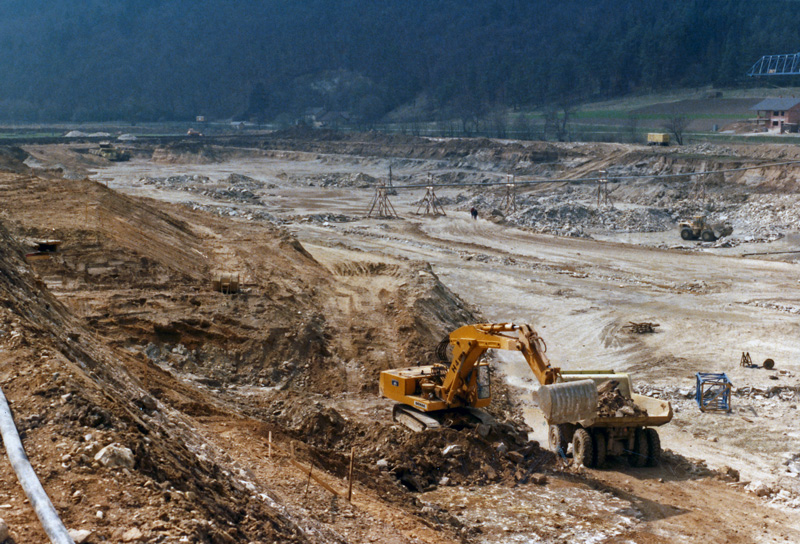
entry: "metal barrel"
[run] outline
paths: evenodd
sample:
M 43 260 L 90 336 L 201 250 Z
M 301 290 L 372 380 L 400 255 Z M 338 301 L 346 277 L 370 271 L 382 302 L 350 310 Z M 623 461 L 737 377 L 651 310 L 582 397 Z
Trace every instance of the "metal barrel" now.
M 548 385 L 540 387 L 536 394 L 539 406 L 542 411 L 547 422 L 552 425 L 596 419 L 598 404 L 597 386 L 592 379 L 578 381 Z

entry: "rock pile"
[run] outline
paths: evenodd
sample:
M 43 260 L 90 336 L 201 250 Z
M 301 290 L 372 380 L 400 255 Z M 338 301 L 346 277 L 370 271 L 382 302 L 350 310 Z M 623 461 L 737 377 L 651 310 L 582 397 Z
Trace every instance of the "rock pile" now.
M 343 214 L 325 213 L 318 214 L 315 214 L 293 217 L 292 220 L 297 221 L 327 224 L 328 223 L 341 223 L 355 221 L 355 218 Z
M 413 492 L 423 491 L 439 485 L 480 485 L 494 482 L 523 483 L 531 480 L 532 474 L 552 462 L 554 457 L 551 452 L 541 449 L 536 441 L 531 442 L 511 429 L 494 426 L 489 430 L 480 425 L 476 429 L 458 431 L 451 429 L 430 430 L 406 436 L 402 443 L 388 441 L 380 446 L 379 452 L 383 456 L 377 463 Z M 544 483 L 540 476 L 535 481 Z
M 325 187 L 348 187 L 363 188 L 372 187 L 381 184 L 382 180 L 360 172 L 356 173 L 332 173 L 305 177 L 306 181 L 311 185 Z
M 251 190 L 258 190 L 265 187 L 265 183 L 245 175 L 233 173 L 226 178 L 220 181 L 220 183 Z
M 511 224 L 529 228 L 541 233 L 578 237 L 589 237 L 588 231 L 593 229 L 620 232 L 657 232 L 675 228 L 676 222 L 669 211 L 652 207 L 640 207 L 628 209 L 606 208 L 599 209 L 594 205 L 577 200 L 568 193 L 537 198 L 517 198 L 518 211 L 510 214 L 504 218 Z M 484 217 L 491 211 L 502 207 L 504 196 L 477 195 L 465 201 L 460 198 L 441 199 L 443 204 L 456 204 L 465 210 L 475 206 L 478 210 L 486 210 Z
M 210 205 L 201 204 L 193 201 L 189 201 L 184 204 L 194 210 L 199 210 L 215 214 L 216 215 L 226 217 L 237 217 L 251 221 L 267 221 L 278 224 L 282 224 L 286 222 L 263 210 L 259 209 L 253 209 L 243 210 L 226 206 Z
M 647 416 L 647 411 L 639 407 L 630 399 L 625 398 L 619 390 L 619 382 L 616 380 L 607 380 L 598 385 L 598 415 L 601 417 L 632 417 Z
M 334 408 L 317 402 L 300 404 L 277 399 L 271 403 L 272 411 L 265 416 L 284 425 L 302 441 L 323 451 L 348 453 L 354 445 L 361 461 L 373 466 L 411 491 L 419 492 L 446 485 L 482 485 L 490 483 L 545 483 L 541 472 L 555 461 L 554 454 L 540 447 L 538 442 L 528 440 L 527 433 L 508 423 L 468 425 L 458 430 L 448 427 L 415 433 L 397 424 L 366 423 L 347 418 Z
M 264 183 L 249 177 L 237 174 L 232 174 L 217 184 L 213 183 L 209 177 L 195 174 L 196 175 L 178 175 L 166 177 L 142 177 L 139 182 L 146 185 L 153 185 L 161 189 L 186 191 L 196 193 L 217 200 L 255 205 L 264 205 L 263 201 L 253 191 L 264 188 Z
M 165 177 L 153 177 L 147 176 L 139 179 L 139 183 L 147 185 L 154 185 L 159 188 L 178 189 L 192 185 L 210 183 L 210 177 L 199 175 L 188 175 L 184 174 Z

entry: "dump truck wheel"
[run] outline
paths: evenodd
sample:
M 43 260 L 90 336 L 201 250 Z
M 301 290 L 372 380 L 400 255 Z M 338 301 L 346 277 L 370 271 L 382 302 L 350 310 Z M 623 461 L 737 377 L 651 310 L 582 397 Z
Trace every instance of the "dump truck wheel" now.
M 592 467 L 593 455 L 593 447 L 592 438 L 588 431 L 582 428 L 576 430 L 573 436 L 572 444 L 573 446 L 573 459 L 576 464 L 578 463 L 583 465 L 586 467 Z
M 571 430 L 572 430 L 568 424 L 559 424 L 557 425 L 550 425 L 548 434 L 550 449 L 554 452 L 558 453 L 560 449 L 564 456 L 566 456 L 571 437 Z
M 648 448 L 648 453 L 646 462 L 646 466 L 651 467 L 659 466 L 661 454 L 661 448 L 659 435 L 655 429 L 649 428 L 644 430 Z
M 592 434 L 593 455 L 592 464 L 596 467 L 600 467 L 605 463 L 607 455 L 607 439 L 605 433 L 601 430 L 595 430 Z
M 708 230 L 701 232 L 701 237 L 703 241 L 709 242 L 717 240 L 716 239 L 716 237 L 712 231 Z
M 688 228 L 683 228 L 680 234 L 682 239 L 685 240 L 690 240 L 694 239 L 694 234 L 692 230 Z
M 643 429 L 637 428 L 635 431 L 633 449 L 629 454 L 628 457 L 629 464 L 633 467 L 644 467 L 648 459 L 648 453 L 649 453 L 647 437 Z

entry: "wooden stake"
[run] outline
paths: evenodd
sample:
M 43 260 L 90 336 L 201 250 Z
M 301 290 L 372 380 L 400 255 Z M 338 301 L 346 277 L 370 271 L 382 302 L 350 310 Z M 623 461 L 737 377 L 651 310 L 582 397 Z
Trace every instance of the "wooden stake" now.
M 353 479 L 354 459 L 355 451 L 355 447 L 351 447 L 351 457 L 350 461 L 349 470 L 348 483 L 349 481 L 348 490 L 348 494 L 347 498 L 348 502 L 353 502 L 351 501 L 352 495 Z
M 268 433 L 268 456 L 271 460 L 272 446 L 272 434 L 270 430 Z
M 310 485 L 311 477 L 312 479 L 313 464 L 311 464 L 309 468 L 307 483 L 304 496 L 307 495 Z
M 324 481 L 323 479 L 316 475 L 311 475 L 311 470 L 307 468 L 300 463 L 295 460 L 290 458 L 289 461 L 297 468 L 302 471 L 310 470 L 309 471 L 310 478 L 316 482 L 322 487 L 331 493 L 337 496 L 341 496 L 339 492 Z

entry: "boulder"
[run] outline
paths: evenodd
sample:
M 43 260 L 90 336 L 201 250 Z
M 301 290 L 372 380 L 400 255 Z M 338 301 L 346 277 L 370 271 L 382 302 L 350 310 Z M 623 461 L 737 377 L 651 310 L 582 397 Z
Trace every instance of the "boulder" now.
M 133 452 L 128 448 L 120 445 L 116 443 L 112 443 L 102 449 L 95 455 L 94 460 L 99 462 L 104 466 L 108 468 L 122 468 L 133 469 L 135 461 Z
M 92 531 L 85 529 L 81 529 L 79 530 L 75 529 L 71 529 L 67 531 L 75 544 L 83 544 L 92 535 Z

